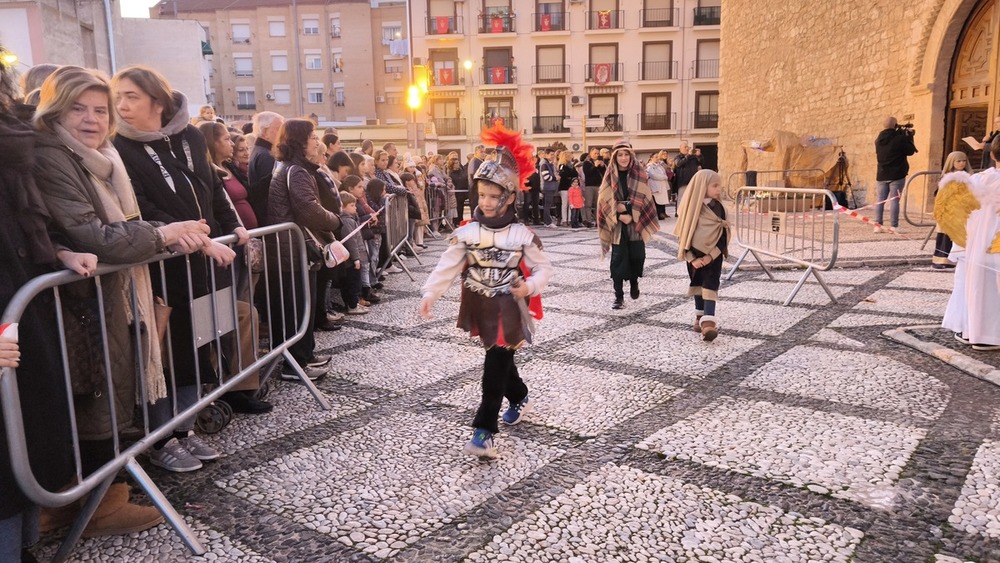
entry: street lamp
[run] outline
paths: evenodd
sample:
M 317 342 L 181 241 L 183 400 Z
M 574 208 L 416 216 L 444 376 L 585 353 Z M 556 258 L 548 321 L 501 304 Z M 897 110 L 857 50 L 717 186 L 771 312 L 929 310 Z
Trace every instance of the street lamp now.
M 11 52 L 7 51 L 0 51 L 0 60 L 4 65 L 8 67 L 12 67 L 20 61 L 17 55 Z
M 470 72 L 473 66 L 473 62 L 470 59 L 466 59 L 463 64 L 465 70 Z

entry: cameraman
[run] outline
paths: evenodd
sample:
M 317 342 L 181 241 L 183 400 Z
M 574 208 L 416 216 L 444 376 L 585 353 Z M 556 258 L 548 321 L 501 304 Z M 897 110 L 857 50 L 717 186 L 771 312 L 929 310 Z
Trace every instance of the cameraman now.
M 898 231 L 899 209 L 899 200 L 909 168 L 907 157 L 917 152 L 913 139 L 914 132 L 911 124 L 899 126 L 895 117 L 887 117 L 883 124 L 884 128 L 877 137 L 875 144 L 877 163 L 877 201 L 883 202 L 890 197 L 896 198 L 891 201 L 890 214 L 891 225 L 887 230 L 893 234 Z M 876 205 L 874 233 L 883 232 L 884 202 Z

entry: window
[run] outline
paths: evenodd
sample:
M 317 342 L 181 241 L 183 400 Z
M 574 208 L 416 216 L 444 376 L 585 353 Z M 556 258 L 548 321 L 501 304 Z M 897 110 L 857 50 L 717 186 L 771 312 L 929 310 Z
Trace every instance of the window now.
M 253 72 L 252 58 L 248 57 L 234 57 L 234 63 L 235 75 L 238 77 L 252 77 L 254 73 Z
M 567 82 L 565 60 L 565 47 L 561 45 L 553 46 L 538 46 L 536 52 L 537 62 L 535 74 L 535 83 L 553 82 L 560 83 Z
M 458 73 L 458 49 L 433 49 L 429 51 L 429 59 L 432 63 L 431 68 L 433 72 L 431 79 L 433 85 L 445 86 L 450 85 L 458 85 L 460 77 Z
M 566 15 L 563 2 L 559 1 L 538 1 L 536 8 L 536 13 L 534 18 L 534 30 L 543 32 L 552 31 L 559 31 L 567 29 L 566 19 Z
M 536 115 L 533 121 L 533 133 L 538 134 L 565 133 L 570 132 L 563 126 L 563 122 L 566 117 L 565 112 L 565 96 L 553 96 L 551 97 L 538 97 L 536 100 Z
M 516 84 L 515 70 L 512 64 L 512 52 L 511 48 L 484 48 L 483 52 L 484 64 L 484 84 Z
M 308 19 L 303 19 L 303 35 L 319 35 L 319 20 L 310 18 Z
M 307 90 L 308 96 L 308 103 L 313 104 L 319 104 L 323 103 L 323 90 L 320 88 L 310 88 Z
M 589 97 L 590 109 L 588 117 L 587 132 L 613 132 L 622 131 L 622 121 L 621 116 L 618 112 L 617 99 L 617 95 L 593 95 Z M 591 122 L 596 123 L 591 126 Z
M 676 71 L 672 57 L 672 42 L 645 42 L 643 45 L 643 57 L 641 65 L 641 69 L 640 80 L 667 80 L 677 78 Z
M 384 62 L 384 72 L 387 74 L 402 73 L 405 67 L 405 61 L 401 59 L 385 59 Z
M 516 117 L 513 107 L 513 102 L 512 98 L 486 98 L 484 101 L 484 125 L 489 126 L 500 124 L 510 129 L 517 129 Z
M 330 21 L 331 37 L 333 38 L 337 38 L 341 37 L 341 24 L 340 17 L 338 16 L 336 17 L 331 17 Z
M 234 43 L 250 43 L 250 24 L 231 24 L 231 35 Z
M 343 57 L 343 52 L 332 52 L 332 69 L 334 73 L 342 73 L 344 68 Z
M 618 43 L 614 44 L 592 44 L 590 47 L 590 63 L 587 67 L 586 81 L 600 84 L 612 81 L 623 81 L 621 64 L 618 61 Z
M 390 105 L 401 105 L 401 94 L 393 92 L 392 94 L 387 92 L 386 97 L 386 103 Z
M 717 91 L 711 92 L 696 92 L 695 104 L 694 128 L 718 128 L 718 100 L 719 96 Z
M 697 59 L 695 62 L 695 67 L 694 78 L 719 78 L 720 40 L 699 40 L 697 44 Z
M 392 41 L 397 40 L 402 38 L 402 26 L 399 24 L 382 25 L 382 44 L 387 45 Z
M 336 87 L 334 90 L 334 97 L 335 105 L 341 107 L 345 106 L 345 92 L 343 87 Z
M 672 116 L 670 112 L 670 93 L 650 93 L 642 95 L 642 112 L 640 116 L 640 130 L 672 129 Z
M 237 91 L 237 109 L 243 110 L 252 109 L 256 109 L 255 93 L 252 89 L 248 91 Z
M 642 14 L 642 27 L 671 27 L 675 25 L 675 14 L 672 0 L 644 0 Z
M 288 60 L 287 55 L 271 55 L 272 71 L 288 71 Z
M 305 55 L 305 68 L 309 70 L 318 70 L 322 68 L 321 57 L 320 55 Z
M 272 37 L 284 37 L 286 34 L 284 21 L 269 21 L 269 35 Z
M 280 89 L 276 88 L 274 91 L 274 103 L 281 105 L 290 105 L 290 91 L 288 88 L 284 88 Z

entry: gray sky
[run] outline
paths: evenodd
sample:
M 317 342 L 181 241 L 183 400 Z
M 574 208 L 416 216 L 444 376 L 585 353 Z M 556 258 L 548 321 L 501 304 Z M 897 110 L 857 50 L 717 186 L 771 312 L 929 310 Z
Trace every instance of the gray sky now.
M 123 17 L 133 17 L 148 18 L 148 8 L 157 3 L 158 0 L 121 0 L 121 11 Z

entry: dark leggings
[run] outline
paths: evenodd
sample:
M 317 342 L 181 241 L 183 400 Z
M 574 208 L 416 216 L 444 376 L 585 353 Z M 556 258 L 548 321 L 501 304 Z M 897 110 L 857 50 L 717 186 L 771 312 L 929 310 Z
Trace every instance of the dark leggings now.
M 497 421 L 503 398 L 507 398 L 511 404 L 520 403 L 528 394 L 527 387 L 520 377 L 514 361 L 515 351 L 504 347 L 494 346 L 486 351 L 482 383 L 482 399 L 472 425 L 476 428 L 486 429 L 494 434 L 498 432 Z

